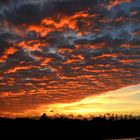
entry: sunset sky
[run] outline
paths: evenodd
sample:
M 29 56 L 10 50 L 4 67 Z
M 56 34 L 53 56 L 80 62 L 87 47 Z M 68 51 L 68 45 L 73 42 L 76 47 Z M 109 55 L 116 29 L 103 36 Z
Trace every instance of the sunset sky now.
M 27 117 L 40 115 L 45 112 L 49 115 L 63 114 L 65 115 L 72 114 L 76 115 L 81 114 L 85 116 L 93 113 L 97 114 L 114 112 L 115 113 L 132 113 L 140 115 L 140 28 L 140 0 L 21 0 L 0 0 L 0 116 L 4 116 L 8 114 L 11 116 L 25 116 Z

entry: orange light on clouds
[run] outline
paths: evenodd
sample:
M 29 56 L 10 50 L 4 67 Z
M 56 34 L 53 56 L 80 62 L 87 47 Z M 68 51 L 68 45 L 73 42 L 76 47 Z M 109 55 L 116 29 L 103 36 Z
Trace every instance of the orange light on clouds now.
M 118 5 L 124 2 L 131 2 L 133 0 L 111 0 L 108 6 L 108 10 L 109 10 L 113 7 Z
M 138 26 L 139 22 L 139 11 L 137 7 L 139 1 L 125 0 L 115 0 L 101 1 L 95 0 L 87 1 L 83 0 L 75 1 L 73 0 L 69 1 L 63 0 L 59 2 L 47 1 L 41 1 L 37 3 L 31 0 L 27 3 L 18 2 L 18 7 L 13 10 L 12 2 L 7 5 L 2 6 L 0 13 L 2 17 L 0 21 L 0 94 L 0 112 L 4 114 L 8 113 L 17 117 L 22 116 L 30 117 L 31 116 L 39 116 L 43 113 L 54 117 L 57 114 L 67 115 L 71 114 L 76 115 L 80 114 L 86 117 L 92 113 L 97 114 L 108 113 L 112 112 L 135 113 L 139 112 L 140 102 L 139 92 L 140 92 L 140 84 L 140 59 L 139 50 L 140 44 L 139 39 L 140 31 Z M 36 11 L 35 16 L 32 10 L 32 4 Z
M 4 53 L 3 52 L 3 56 L 0 57 L 0 63 L 1 63 L 5 62 L 9 55 L 10 55 L 14 54 L 17 50 L 17 49 L 13 47 L 9 47 L 11 48 L 6 49 Z

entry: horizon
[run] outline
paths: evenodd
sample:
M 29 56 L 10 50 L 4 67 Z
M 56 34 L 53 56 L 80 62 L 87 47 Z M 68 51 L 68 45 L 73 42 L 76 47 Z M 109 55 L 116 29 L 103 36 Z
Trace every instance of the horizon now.
M 69 115 L 73 115 L 73 117 L 77 118 L 78 115 L 80 115 L 84 118 L 91 118 L 92 115 L 98 116 L 108 114 L 124 115 L 128 115 L 139 116 L 140 114 L 139 105 L 140 107 L 140 102 L 138 98 L 136 98 L 138 94 L 139 96 L 140 90 L 140 85 L 138 84 L 139 85 L 135 85 L 119 89 L 103 93 L 103 94 L 96 95 L 92 95 L 85 98 L 79 101 L 68 103 L 54 103 L 52 104 L 39 106 L 39 107 L 33 110 L 29 110 L 25 112 L 21 113 L 17 114 L 19 113 L 12 114 L 8 113 L 2 114 L 1 112 L 0 116 L 4 117 L 11 117 L 16 118 L 20 117 L 21 118 L 23 117 L 28 118 L 35 117 L 39 117 L 44 113 L 49 117 L 55 117 L 60 116 L 64 117 L 68 116 L 69 119 Z M 126 105 L 131 104 L 132 107 Z M 122 109 L 119 108 L 121 107 Z

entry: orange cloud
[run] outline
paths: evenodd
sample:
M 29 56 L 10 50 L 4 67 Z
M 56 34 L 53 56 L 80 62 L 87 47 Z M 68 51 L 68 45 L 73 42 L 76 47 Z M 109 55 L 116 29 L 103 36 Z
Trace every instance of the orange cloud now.
M 84 57 L 81 55 L 72 55 L 70 59 L 69 59 L 65 62 L 62 64 L 67 64 L 80 62 L 84 60 Z
M 29 41 L 22 41 L 18 43 L 17 42 L 17 46 L 23 48 L 23 49 L 27 49 L 31 51 L 40 50 L 39 47 L 46 47 L 48 45 L 47 42 L 36 40 L 31 40 Z
M 77 25 L 77 20 L 78 18 L 82 18 L 93 17 L 87 13 L 83 12 L 79 12 L 77 13 L 76 13 L 73 15 L 69 17 L 66 17 L 66 16 L 59 19 L 59 22 L 57 22 L 51 19 L 47 19 L 47 18 L 42 20 L 41 23 L 43 25 L 48 25 L 46 26 L 50 25 L 54 26 L 55 29 L 60 29 L 65 27 L 66 26 L 71 29 L 76 30 L 77 28 L 76 23 Z
M 107 7 L 109 11 L 112 7 L 113 7 L 118 5 L 122 3 L 128 3 L 133 1 L 131 0 L 110 0 L 109 5 Z
M 14 54 L 17 50 L 17 49 L 13 47 L 9 47 L 11 48 L 6 49 L 2 56 L 0 58 L 0 63 L 4 63 L 7 59 L 9 56 L 10 55 Z
M 15 73 L 19 70 L 28 70 L 34 68 L 36 68 L 36 66 L 17 66 L 17 67 L 10 69 L 9 70 L 5 72 L 5 74 L 10 73 Z
M 100 49 L 107 48 L 107 44 L 104 42 L 100 43 L 91 45 L 93 44 L 75 44 L 75 48 L 78 49 L 84 48 L 95 49 Z
M 71 16 L 62 16 L 64 17 L 60 16 L 58 20 L 48 17 L 50 18 L 46 18 L 42 19 L 39 25 L 23 25 L 23 26 L 28 32 L 33 31 L 37 33 L 40 37 L 44 37 L 49 33 L 55 31 L 65 31 L 65 28 L 71 29 L 77 31 L 78 35 L 81 35 L 82 34 L 81 30 L 80 32 L 77 26 L 77 21 L 78 19 L 93 18 L 97 16 L 96 14 L 91 15 L 88 13 L 84 11 L 79 11 L 81 12 L 78 12 Z M 90 27 L 91 22 L 87 20 L 85 21 L 87 26 Z
M 25 26 L 25 27 L 28 32 L 32 32 L 33 31 L 37 33 L 39 33 L 37 34 L 41 37 L 45 37 L 49 32 L 51 32 L 55 30 L 51 27 L 47 27 L 42 25 L 29 25 Z
M 41 62 L 41 66 L 45 66 L 48 65 L 49 62 L 53 62 L 55 60 L 52 58 L 47 58 Z

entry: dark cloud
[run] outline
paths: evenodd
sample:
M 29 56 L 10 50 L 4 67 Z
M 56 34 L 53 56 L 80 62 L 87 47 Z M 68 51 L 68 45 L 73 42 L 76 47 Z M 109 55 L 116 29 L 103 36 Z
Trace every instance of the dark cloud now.
M 7 38 L 10 36 L 7 34 L 4 34 L 0 35 L 0 54 L 2 55 L 6 48 L 7 48 L 11 45 L 6 41 L 6 37 Z
M 12 23 L 17 25 L 20 24 L 29 24 L 38 23 L 41 19 L 41 12 L 39 11 L 39 7 L 38 5 L 28 4 L 24 4 L 26 5 L 21 5 L 21 6 L 15 9 L 6 12 L 5 15 L 8 21 Z
M 0 4 L 6 4 L 10 2 L 10 0 L 0 0 Z

